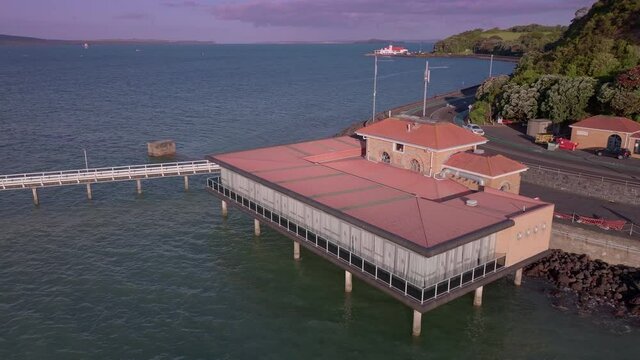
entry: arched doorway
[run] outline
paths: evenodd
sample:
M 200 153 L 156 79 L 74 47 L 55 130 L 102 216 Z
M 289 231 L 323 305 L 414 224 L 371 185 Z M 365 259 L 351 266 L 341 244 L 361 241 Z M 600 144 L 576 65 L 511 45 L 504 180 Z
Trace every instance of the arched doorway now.
M 381 162 L 386 163 L 390 163 L 390 157 L 388 153 L 386 152 L 382 152 L 381 157 Z
M 622 140 L 620 136 L 616 134 L 612 134 L 614 135 L 609 136 L 607 144 L 607 149 L 611 150 L 615 150 L 620 149 L 622 144 Z
M 419 161 L 415 159 L 412 159 L 410 162 L 410 170 L 414 171 L 415 172 L 421 172 L 421 167 Z
M 507 192 L 510 191 L 511 187 L 511 185 L 510 183 L 505 181 L 505 182 L 502 183 L 499 190 Z

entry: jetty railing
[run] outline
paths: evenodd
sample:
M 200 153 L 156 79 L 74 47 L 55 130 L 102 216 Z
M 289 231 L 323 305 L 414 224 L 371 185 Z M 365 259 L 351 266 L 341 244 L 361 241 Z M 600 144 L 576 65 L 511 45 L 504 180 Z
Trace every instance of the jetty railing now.
M 54 186 L 58 186 L 89 183 L 121 181 L 150 178 L 193 175 L 211 173 L 219 170 L 220 166 L 205 159 L 196 161 L 190 161 L 122 166 L 71 170 L 24 173 L 20 174 L 0 175 L 0 190 L 7 190 Z
M 506 258 L 505 254 L 495 254 L 493 258 L 470 269 L 448 278 L 426 286 L 417 285 L 413 282 L 384 269 L 341 246 L 338 243 L 316 233 L 283 216 L 264 204 L 257 203 L 235 192 L 222 184 L 220 176 L 207 179 L 207 187 L 232 201 L 238 205 L 252 212 L 296 237 L 307 242 L 324 251 L 327 255 L 335 257 L 361 272 L 383 283 L 393 289 L 423 304 L 449 293 L 454 290 L 470 284 L 504 268 Z

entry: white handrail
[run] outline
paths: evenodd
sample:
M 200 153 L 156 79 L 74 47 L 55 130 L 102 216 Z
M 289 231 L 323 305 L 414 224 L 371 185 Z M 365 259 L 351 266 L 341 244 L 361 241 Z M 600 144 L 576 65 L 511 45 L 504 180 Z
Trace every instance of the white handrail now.
M 218 165 L 207 160 L 199 160 L 195 161 L 188 161 L 167 163 L 147 164 L 84 169 L 26 173 L 18 174 L 0 175 L 0 189 L 5 190 L 9 189 L 22 188 L 30 186 L 63 185 L 68 185 L 69 183 L 92 182 L 124 180 L 121 178 L 131 179 L 139 177 L 168 176 L 178 176 L 186 173 L 195 174 L 199 172 L 211 172 L 219 169 Z

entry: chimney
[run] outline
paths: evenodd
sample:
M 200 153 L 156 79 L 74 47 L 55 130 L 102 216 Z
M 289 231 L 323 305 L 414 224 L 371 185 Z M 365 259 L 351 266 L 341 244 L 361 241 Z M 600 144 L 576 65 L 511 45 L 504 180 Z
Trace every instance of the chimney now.
M 407 132 L 411 132 L 411 123 L 408 123 L 406 124 Z

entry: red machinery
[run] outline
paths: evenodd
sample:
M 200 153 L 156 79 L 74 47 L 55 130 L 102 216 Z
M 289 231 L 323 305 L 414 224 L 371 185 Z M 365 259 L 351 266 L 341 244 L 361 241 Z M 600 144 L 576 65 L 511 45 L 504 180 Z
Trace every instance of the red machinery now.
M 573 151 L 577 149 L 578 143 L 572 142 L 571 140 L 560 137 L 555 139 L 556 144 L 557 144 L 560 149 L 570 150 Z

